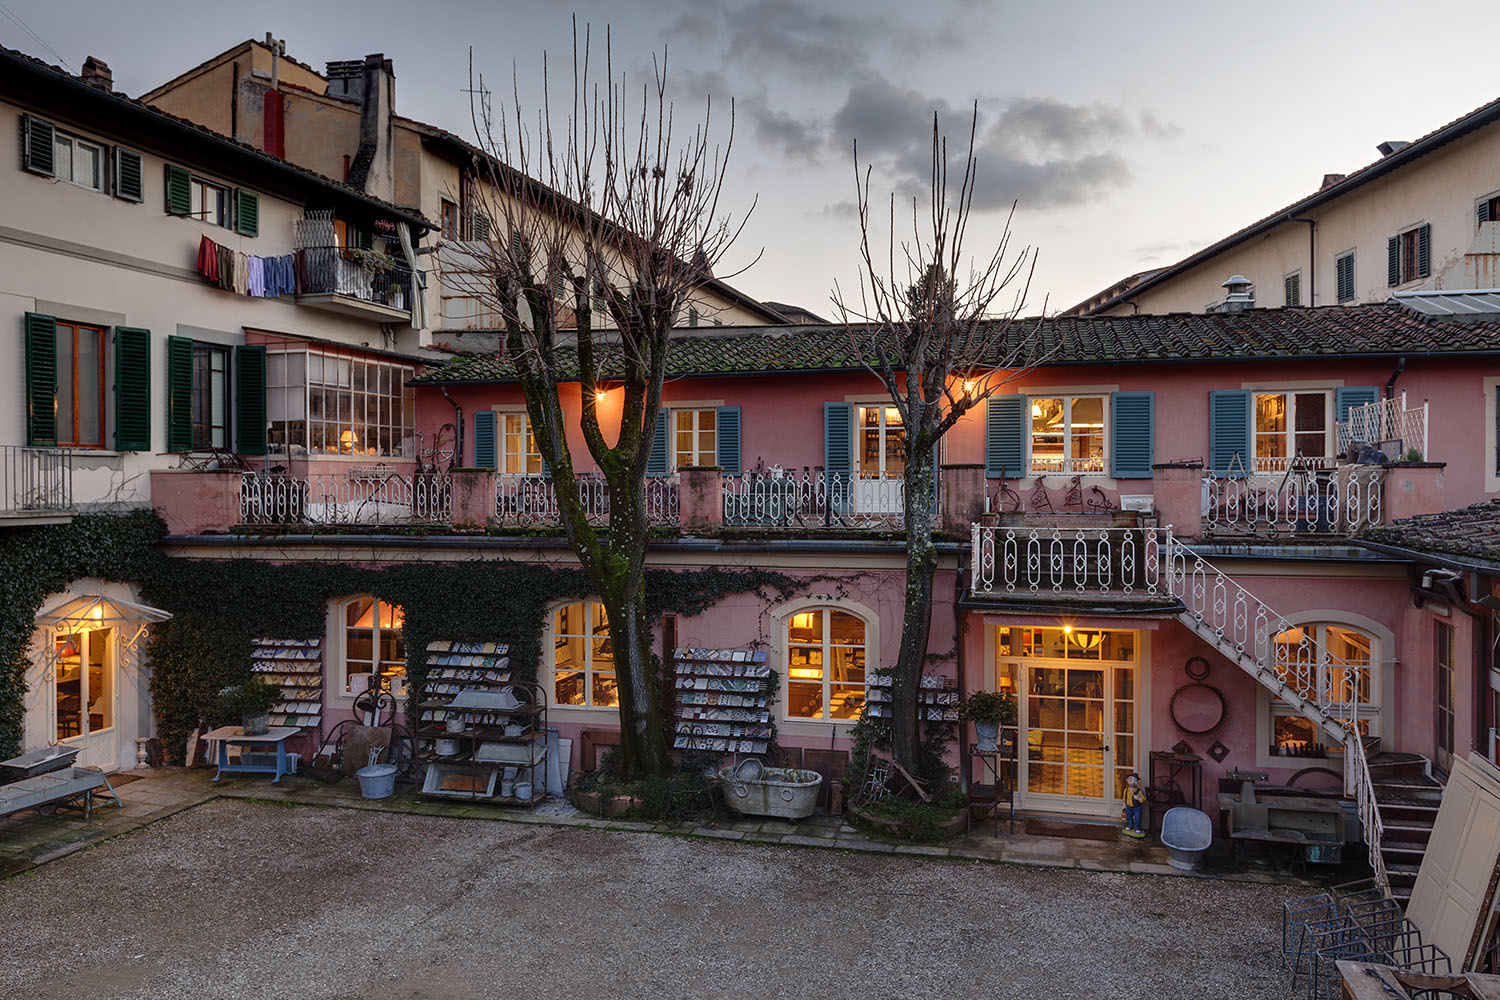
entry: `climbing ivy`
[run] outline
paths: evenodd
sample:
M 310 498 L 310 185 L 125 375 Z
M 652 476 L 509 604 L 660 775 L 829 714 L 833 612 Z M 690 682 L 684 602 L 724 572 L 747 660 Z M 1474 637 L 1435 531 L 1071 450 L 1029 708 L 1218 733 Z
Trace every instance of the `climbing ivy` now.
M 173 614 L 172 620 L 153 625 L 147 646 L 158 731 L 169 754 L 175 755 L 199 720 L 210 711 L 222 687 L 248 678 L 252 638 L 310 638 L 324 635 L 329 601 L 366 593 L 403 608 L 409 678 L 414 685 L 425 678 L 425 647 L 435 639 L 507 641 L 518 676 L 534 680 L 542 657 L 541 641 L 550 603 L 589 596 L 590 587 L 580 570 L 504 560 L 416 561 L 385 566 L 251 559 L 207 560 L 168 556 L 159 548 L 166 529 L 151 511 L 120 516 L 81 516 L 68 525 L 22 529 L 0 536 L 0 721 L 0 754 L 9 757 L 20 750 L 27 654 L 36 615 L 46 598 L 84 576 L 137 583 L 143 601 Z M 699 614 L 729 594 L 757 593 L 766 605 L 777 603 L 812 582 L 765 570 L 711 568 L 698 570 L 648 570 L 646 591 L 653 620 L 670 611 L 686 616 Z

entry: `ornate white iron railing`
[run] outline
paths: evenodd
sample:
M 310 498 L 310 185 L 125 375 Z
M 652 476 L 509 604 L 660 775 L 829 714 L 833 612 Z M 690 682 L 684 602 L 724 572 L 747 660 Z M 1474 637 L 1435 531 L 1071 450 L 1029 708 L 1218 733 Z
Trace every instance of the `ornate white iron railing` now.
M 1156 595 L 1162 588 L 1162 545 L 1167 536 L 1166 528 L 1035 528 L 973 525 L 972 529 L 971 591 L 980 593 Z
M 250 524 L 338 524 L 361 525 L 448 523 L 451 519 L 451 482 L 447 473 L 389 474 L 382 477 L 356 477 L 345 474 L 317 474 L 306 477 L 252 473 L 242 479 L 240 502 L 241 523 Z
M 1353 466 L 1342 471 L 1301 469 L 1286 473 L 1223 474 L 1211 472 L 1203 477 L 1202 515 L 1204 532 L 1211 535 L 1262 536 L 1309 534 L 1346 534 L 1381 523 L 1383 498 L 1383 470 L 1375 466 Z
M 503 526 L 555 526 L 561 522 L 554 478 L 538 476 L 500 475 L 496 477 L 496 520 Z M 670 525 L 680 524 L 680 497 L 678 476 L 648 477 L 644 485 L 646 510 L 650 523 Z M 583 476 L 575 480 L 587 521 L 599 527 L 608 523 L 610 511 L 610 489 L 606 479 L 594 476 Z
M 1380 448 L 1393 460 L 1403 460 L 1415 451 L 1414 459 L 1419 461 L 1428 459 L 1428 402 L 1424 400 L 1420 408 L 1409 408 L 1404 390 L 1400 397 L 1377 400 L 1368 404 L 1350 407 L 1346 419 L 1337 424 L 1339 454 L 1346 454 L 1352 445 L 1361 443 Z
M 805 468 L 799 472 L 795 470 L 748 471 L 738 476 L 723 476 L 723 522 L 730 526 L 846 527 L 901 529 L 905 522 L 905 485 L 902 477 L 827 472 L 822 469 Z

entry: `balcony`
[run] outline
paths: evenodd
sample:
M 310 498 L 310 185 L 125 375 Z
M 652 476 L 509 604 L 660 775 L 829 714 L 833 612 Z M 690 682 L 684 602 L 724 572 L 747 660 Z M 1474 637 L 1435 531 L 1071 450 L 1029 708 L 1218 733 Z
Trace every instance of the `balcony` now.
M 448 526 L 452 519 L 452 482 L 448 473 L 389 473 L 377 475 L 355 474 L 324 474 L 300 476 L 254 473 L 241 476 L 239 495 L 239 522 L 246 525 L 385 526 L 426 525 Z
M 297 271 L 299 294 L 295 297 L 298 304 L 328 312 L 382 322 L 410 322 L 414 281 L 412 271 L 379 252 L 334 246 L 312 246 L 295 250 L 294 260 Z
M 74 512 L 72 452 L 66 449 L 31 448 L 15 445 L 0 445 L 0 524 L 15 525 L 59 523 L 69 520 Z
M 1297 469 L 1274 473 L 1225 474 L 1210 472 L 1202 478 L 1202 533 L 1204 537 L 1273 538 L 1299 536 L 1346 536 L 1382 523 L 1385 469 L 1378 466 L 1345 465 L 1335 469 Z
M 971 529 L 972 552 L 970 590 L 974 597 L 1022 598 L 1077 602 L 1170 601 L 1166 546 L 1172 534 L 1167 528 L 1024 526 L 997 526 L 974 524 Z

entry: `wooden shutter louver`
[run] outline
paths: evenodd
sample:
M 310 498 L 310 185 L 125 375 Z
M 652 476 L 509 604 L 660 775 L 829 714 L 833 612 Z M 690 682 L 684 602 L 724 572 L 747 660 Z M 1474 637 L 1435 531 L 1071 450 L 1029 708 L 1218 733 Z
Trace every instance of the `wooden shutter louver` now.
M 235 349 L 235 376 L 236 430 L 237 450 L 244 455 L 264 455 L 267 451 L 267 422 L 266 389 L 267 353 L 265 347 L 260 345 L 241 345 Z
M 1491 221 L 1491 199 L 1486 199 L 1479 202 L 1476 208 L 1476 223 L 1481 224 Z
M 21 115 L 22 163 L 23 169 L 36 174 L 51 177 L 55 176 L 55 129 L 49 122 L 30 115 Z
M 1339 257 L 1336 262 L 1336 274 L 1337 296 L 1338 302 L 1342 303 L 1355 299 L 1354 270 L 1354 255 L 1350 253 Z
M 497 413 L 492 410 L 478 410 L 473 413 L 472 423 L 474 434 L 473 464 L 477 468 L 496 469 L 498 464 L 497 427 Z
M 986 476 L 992 478 L 1003 476 L 1013 479 L 1020 479 L 1025 477 L 1025 413 L 1027 397 L 1017 394 L 991 396 L 986 402 L 985 453 Z
M 168 163 L 164 167 L 165 209 L 169 214 L 185 216 L 191 214 L 191 176 L 188 170 Z
M 143 159 L 140 153 L 121 147 L 114 147 L 114 193 L 117 198 L 139 203 L 144 201 L 144 186 Z
M 119 451 L 151 451 L 150 414 L 151 388 L 151 353 L 150 330 L 120 327 L 115 329 L 115 448 Z
M 825 402 L 824 407 L 825 478 L 829 506 L 832 510 L 842 513 L 848 512 L 852 506 L 853 454 L 853 405 L 846 402 Z
M 1393 287 L 1400 284 L 1400 244 L 1399 236 L 1388 237 L 1388 287 Z
M 1118 479 L 1127 478 L 1149 479 L 1153 476 L 1154 453 L 1154 392 L 1150 391 L 1112 392 L 1110 401 L 1111 453 L 1111 476 Z
M 192 391 L 193 341 L 189 338 L 168 336 L 167 344 L 167 451 L 172 452 L 183 452 L 192 450 Z
M 740 476 L 742 470 L 741 455 L 741 408 L 737 406 L 718 406 L 716 412 L 716 460 L 722 475 Z
M 1293 274 L 1284 277 L 1284 305 L 1290 307 L 1300 306 L 1300 274 Z
M 1336 388 L 1335 393 L 1335 403 L 1336 421 L 1340 423 L 1347 421 L 1350 408 L 1356 406 L 1360 406 L 1375 402 L 1379 397 L 1379 389 L 1374 386 L 1347 386 Z
M 1251 445 L 1251 393 L 1247 390 L 1211 390 L 1210 395 L 1209 463 L 1212 471 L 1249 471 L 1253 456 Z
M 668 454 L 668 425 L 670 418 L 670 411 L 661 408 L 658 413 L 645 475 L 652 477 L 665 477 L 669 472 Z
M 258 237 L 258 194 L 242 189 L 235 189 L 235 229 L 239 234 L 251 237 Z
M 27 313 L 24 318 L 27 444 L 34 447 L 51 447 L 57 444 L 56 421 L 57 368 L 56 347 L 56 322 L 53 317 L 41 314 Z
M 1417 229 L 1417 278 L 1424 278 L 1429 277 L 1431 272 L 1430 234 L 1431 224 L 1425 224 Z

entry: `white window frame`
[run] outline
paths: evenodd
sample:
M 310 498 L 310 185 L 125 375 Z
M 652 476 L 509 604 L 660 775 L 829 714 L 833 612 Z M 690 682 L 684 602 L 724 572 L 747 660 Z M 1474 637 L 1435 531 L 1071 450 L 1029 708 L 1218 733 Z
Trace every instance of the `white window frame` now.
M 900 421 L 899 410 L 888 401 L 883 403 L 855 402 L 853 426 L 853 455 L 856 474 L 864 478 L 901 478 L 902 472 L 889 472 L 886 467 L 887 449 L 887 435 L 898 429 L 901 434 L 904 448 L 905 429 L 903 425 L 893 428 L 888 424 L 892 414 Z M 867 429 L 863 421 L 864 412 L 874 408 L 879 414 L 876 426 L 878 447 L 878 460 L 874 469 L 866 467 L 862 461 L 861 439 Z
M 497 476 L 542 476 L 545 465 L 535 443 L 534 435 L 530 426 L 529 413 L 522 408 L 496 409 L 496 448 Z M 511 431 L 508 425 L 519 419 L 520 432 Z M 522 439 L 519 451 L 510 446 L 516 438 Z M 508 467 L 512 458 L 517 460 L 518 469 L 513 470 Z
M 60 180 L 85 189 L 107 194 L 108 184 L 107 179 L 109 160 L 105 145 L 59 130 L 54 130 L 54 175 Z M 89 184 L 79 181 L 76 176 L 76 155 L 79 150 L 90 150 L 95 158 L 95 169 L 97 184 Z M 60 155 L 63 145 L 67 146 L 66 166 L 67 176 L 63 175 L 62 168 L 64 160 Z
M 1033 476 L 1068 475 L 1107 477 L 1109 473 L 1109 463 L 1111 430 L 1110 391 L 1080 391 L 1061 388 L 1056 390 L 1044 389 L 1027 393 L 1025 416 L 1027 432 L 1026 441 L 1029 474 Z M 1069 453 L 1062 459 L 1038 459 L 1033 451 L 1036 435 L 1034 405 L 1040 399 L 1062 399 L 1064 412 L 1062 430 L 1065 449 Z M 1071 455 L 1073 440 L 1072 404 L 1079 399 L 1100 399 L 1102 416 L 1101 446 L 1102 450 L 1100 459 L 1078 458 Z M 1043 463 L 1048 467 L 1039 467 L 1038 462 Z
M 831 615 L 836 612 L 846 614 L 860 622 L 863 633 L 863 641 L 860 647 L 836 647 L 841 648 L 861 648 L 863 660 L 863 677 L 859 684 L 862 694 L 867 691 L 870 677 L 877 664 L 872 654 L 872 623 L 869 617 L 849 606 L 824 602 L 806 602 L 780 615 L 781 649 L 785 673 L 781 703 L 781 715 L 787 722 L 818 724 L 851 725 L 858 721 L 857 713 L 854 718 L 834 718 L 829 715 L 833 684 L 831 628 Z M 791 715 L 790 687 L 795 684 L 812 684 L 811 680 L 792 677 L 792 649 L 794 645 L 801 648 L 809 644 L 792 642 L 790 631 L 796 616 L 810 613 L 823 615 L 821 650 L 823 659 L 821 715 L 814 717 Z M 853 682 L 844 681 L 843 686 L 853 686 Z
M 1306 611 L 1291 622 L 1294 628 L 1317 629 L 1314 638 L 1325 649 L 1326 626 L 1358 632 L 1370 640 L 1369 685 L 1370 700 L 1357 709 L 1356 718 L 1369 722 L 1369 736 L 1380 738 L 1387 745 L 1394 734 L 1388 713 L 1395 700 L 1393 651 L 1396 647 L 1394 633 L 1383 625 L 1362 615 L 1335 609 Z M 1271 754 L 1268 749 L 1274 741 L 1275 717 L 1301 715 L 1262 687 L 1259 694 L 1259 710 L 1256 767 L 1286 767 L 1303 758 Z M 1318 681 L 1321 704 L 1336 704 L 1322 697 L 1324 678 L 1319 676 Z M 1329 746 L 1330 755 L 1341 754 L 1340 746 Z M 1326 739 L 1326 735 L 1318 731 L 1319 739 Z
M 267 345 L 267 428 L 281 422 L 286 425 L 284 438 L 272 453 L 298 457 L 343 458 L 350 461 L 369 462 L 372 458 L 415 459 L 415 392 L 407 383 L 416 374 L 415 366 L 366 355 L 324 350 L 306 346 L 282 347 Z M 333 390 L 336 394 L 348 392 L 352 415 L 347 422 L 336 416 L 312 416 L 312 391 Z M 362 392 L 367 417 L 356 427 L 352 417 L 353 386 L 352 365 L 356 361 L 366 366 L 366 385 Z M 389 369 L 390 394 L 370 389 L 368 379 L 372 370 L 377 374 L 383 369 Z M 373 428 L 378 436 L 383 429 L 390 443 L 387 454 L 369 453 L 369 432 Z M 323 426 L 325 444 L 316 449 L 312 447 L 314 419 Z M 293 355 L 302 355 L 300 384 L 292 384 Z M 290 441 L 290 425 L 300 421 L 304 427 L 300 441 Z M 332 428 L 337 447 L 330 451 L 326 444 L 328 428 Z M 345 430 L 355 432 L 346 451 L 342 444 Z M 377 415 L 373 421 L 368 415 L 371 401 L 376 401 Z M 276 367 L 282 372 L 281 383 L 272 377 Z M 286 356 L 279 366 L 271 361 L 278 356 Z M 342 374 L 347 368 L 351 376 L 346 383 Z M 314 367 L 322 374 L 314 380 Z M 330 365 L 334 373 L 331 382 L 328 373 Z M 357 441 L 362 446 L 360 451 L 353 450 Z
M 612 705 L 594 704 L 594 680 L 598 672 L 594 663 L 594 639 L 610 637 L 606 626 L 602 632 L 597 631 L 597 615 L 604 607 L 597 597 L 590 596 L 581 600 L 563 601 L 548 607 L 544 643 L 548 678 L 547 689 L 551 709 L 567 713 L 606 712 L 618 718 L 618 700 Z M 557 613 L 580 603 L 584 608 L 584 635 L 569 634 L 563 638 L 581 638 L 585 640 L 583 674 L 584 704 L 565 704 L 557 695 L 557 653 L 559 634 L 557 630 Z M 618 688 L 618 675 L 613 666 L 610 672 L 615 675 Z
M 359 601 L 372 600 L 372 659 L 370 669 L 378 678 L 380 665 L 400 663 L 404 673 L 392 679 L 391 691 L 399 700 L 406 696 L 406 650 L 402 627 L 396 627 L 397 640 L 402 657 L 399 661 L 375 659 L 379 654 L 381 633 L 392 628 L 390 624 L 381 624 L 380 609 L 383 603 L 401 613 L 404 628 L 404 609 L 370 594 L 358 594 L 343 598 L 334 603 L 328 633 L 332 639 L 330 660 L 332 677 L 329 686 L 334 696 L 345 702 L 352 702 L 356 696 L 349 690 L 349 655 L 348 632 L 353 627 L 347 621 L 349 609 Z M 377 681 L 372 677 L 372 688 Z
M 1251 388 L 1251 449 L 1253 470 L 1259 472 L 1280 472 L 1285 470 L 1296 453 L 1295 396 L 1321 394 L 1324 399 L 1323 455 L 1303 456 L 1319 469 L 1333 462 L 1333 452 L 1336 435 L 1335 387 L 1328 387 L 1320 386 Z M 1286 396 L 1288 400 L 1287 426 L 1283 432 L 1286 455 L 1262 457 L 1258 451 L 1262 434 L 1270 435 L 1277 432 L 1261 432 L 1258 426 L 1259 399 L 1264 396 Z
M 194 174 L 190 176 L 190 210 L 188 216 L 199 221 L 225 228 L 229 228 L 231 224 L 230 201 L 230 190 L 226 186 L 213 182 Z M 209 191 L 217 193 L 215 210 L 212 218 L 206 201 Z
M 668 447 L 669 468 L 674 471 L 685 466 L 700 467 L 717 465 L 719 436 L 717 407 L 681 405 L 669 408 L 667 412 L 670 421 Z M 690 417 L 690 427 L 686 429 L 692 434 L 693 445 L 690 451 L 695 461 L 681 462 L 676 438 L 681 429 L 678 423 L 680 417 Z M 712 446 L 709 450 L 707 460 L 703 460 L 704 451 L 701 447 L 701 436 L 704 432 L 712 435 Z M 706 432 L 701 428 L 701 421 L 704 413 L 710 414 L 714 421 L 714 427 Z

